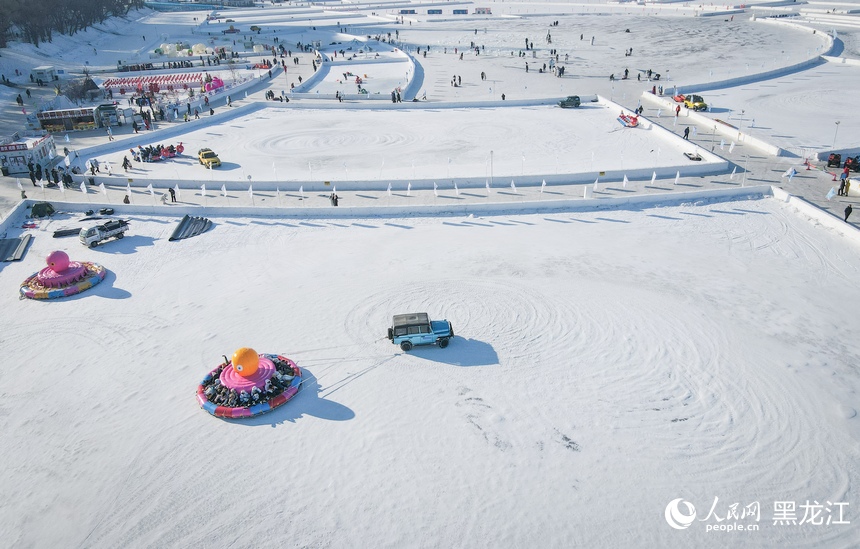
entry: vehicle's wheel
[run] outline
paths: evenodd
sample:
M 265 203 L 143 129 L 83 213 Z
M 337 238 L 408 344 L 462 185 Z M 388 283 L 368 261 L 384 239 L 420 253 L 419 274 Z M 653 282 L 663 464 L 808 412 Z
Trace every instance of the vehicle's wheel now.
M 447 338 L 440 338 L 438 342 L 438 346 L 441 348 L 445 348 L 447 347 L 449 343 L 449 339 Z
M 411 342 L 409 341 L 402 341 L 400 345 L 401 349 L 405 352 L 407 352 L 411 350 L 413 346 Z
M 98 242 L 91 242 L 89 245 L 90 248 L 92 248 L 96 247 L 97 243 Z
M 122 239 L 124 237 L 124 233 L 119 233 L 117 236 L 118 239 Z

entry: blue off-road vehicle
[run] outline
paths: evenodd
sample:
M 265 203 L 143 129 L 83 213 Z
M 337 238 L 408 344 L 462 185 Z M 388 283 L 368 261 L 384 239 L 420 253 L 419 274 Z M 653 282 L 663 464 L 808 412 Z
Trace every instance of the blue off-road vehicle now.
M 438 344 L 441 349 L 447 347 L 450 339 L 454 337 L 452 325 L 448 320 L 430 320 L 428 313 L 411 313 L 408 314 L 393 315 L 392 327 L 388 328 L 388 338 L 394 344 L 399 345 L 403 351 L 410 351 L 414 345 Z

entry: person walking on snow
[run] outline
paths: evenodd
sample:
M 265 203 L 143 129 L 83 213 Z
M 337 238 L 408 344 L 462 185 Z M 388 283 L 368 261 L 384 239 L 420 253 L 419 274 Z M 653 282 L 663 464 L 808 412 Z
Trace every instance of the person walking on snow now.
M 689 140 L 690 126 L 686 127 L 683 133 L 683 137 L 685 140 Z
M 845 209 L 845 221 L 846 223 L 853 210 L 852 206 L 849 204 Z

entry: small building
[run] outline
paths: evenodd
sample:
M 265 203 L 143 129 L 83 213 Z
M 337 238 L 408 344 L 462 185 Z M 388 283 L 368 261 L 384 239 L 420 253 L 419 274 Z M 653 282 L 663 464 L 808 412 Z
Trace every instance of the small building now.
M 53 160 L 56 155 L 56 146 L 52 135 L 48 134 L 43 136 L 29 137 L 22 137 L 17 133 L 6 138 L 0 139 L 0 165 L 3 175 L 25 175 L 29 173 L 28 163 L 32 162 L 47 168 L 53 164 Z
M 36 81 L 48 82 L 58 80 L 58 71 L 52 66 L 41 66 L 32 69 L 30 73 L 31 80 Z
M 87 107 L 68 109 L 41 111 L 36 114 L 42 129 L 52 132 L 77 131 L 89 130 L 118 124 L 118 114 L 116 106 L 107 104 L 94 107 Z

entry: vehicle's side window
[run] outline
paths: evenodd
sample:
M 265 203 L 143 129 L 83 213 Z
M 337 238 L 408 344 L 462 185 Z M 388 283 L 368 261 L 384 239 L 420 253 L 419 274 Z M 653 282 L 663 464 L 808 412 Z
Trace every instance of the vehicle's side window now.
M 397 327 L 399 328 L 395 328 L 394 333 L 395 336 L 402 336 L 407 334 L 407 329 L 404 327 Z
M 420 325 L 420 333 L 430 333 L 430 327 L 426 325 L 422 325 L 421 327 Z
M 418 334 L 419 332 L 419 327 L 417 326 L 409 326 L 408 329 L 408 334 L 412 335 L 414 334 Z

